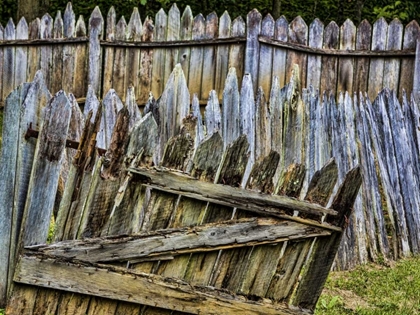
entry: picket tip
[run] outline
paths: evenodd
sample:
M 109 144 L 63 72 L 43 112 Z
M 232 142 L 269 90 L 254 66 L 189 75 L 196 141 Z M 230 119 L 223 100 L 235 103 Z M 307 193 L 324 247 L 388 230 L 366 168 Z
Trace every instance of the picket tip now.
M 69 1 L 66 6 L 65 10 L 65 14 L 68 12 L 73 14 L 74 15 L 72 4 L 70 1 Z
M 176 3 L 174 2 L 171 7 L 169 11 L 170 16 L 172 14 L 170 13 L 178 15 L 180 14 L 180 11 Z
M 192 12 L 191 7 L 188 5 L 187 5 L 184 10 L 182 16 L 183 18 L 187 16 L 193 17 L 191 16 L 193 15 Z
M 26 17 L 22 17 L 19 21 L 16 27 L 16 29 L 26 29 L 27 31 L 28 27 L 28 24 L 25 18 Z

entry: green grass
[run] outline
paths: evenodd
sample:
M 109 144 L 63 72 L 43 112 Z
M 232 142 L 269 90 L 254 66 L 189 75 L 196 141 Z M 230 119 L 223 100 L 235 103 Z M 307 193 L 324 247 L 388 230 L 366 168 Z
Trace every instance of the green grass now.
M 346 272 L 332 272 L 327 282 L 323 292 L 318 302 L 315 315 L 332 315 L 349 314 L 372 315 L 409 315 L 420 314 L 420 257 L 398 261 L 392 268 L 383 266 L 373 265 L 361 266 L 352 271 Z

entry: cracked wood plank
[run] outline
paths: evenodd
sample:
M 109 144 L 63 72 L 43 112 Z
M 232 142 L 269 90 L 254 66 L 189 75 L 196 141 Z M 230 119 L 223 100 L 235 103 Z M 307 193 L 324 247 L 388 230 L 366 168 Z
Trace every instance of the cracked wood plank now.
M 188 197 L 230 207 L 236 207 L 243 210 L 252 211 L 262 214 L 276 216 L 280 217 L 295 210 L 305 213 L 310 213 L 321 216 L 325 214 L 336 215 L 335 211 L 311 203 L 282 196 L 265 195 L 260 193 L 220 184 L 215 184 L 199 181 L 190 176 L 157 168 L 153 169 L 133 168 L 129 168 L 129 171 L 138 176 L 140 180 L 148 184 L 150 187 L 170 193 L 180 194 Z
M 235 296 L 227 292 L 220 291 L 213 288 L 194 287 L 189 284 L 179 280 L 129 271 L 124 268 L 115 267 L 107 269 L 102 265 L 89 266 L 69 263 L 62 263 L 49 259 L 42 259 L 23 256 L 19 263 L 15 281 L 21 283 L 31 284 L 35 283 L 39 286 L 102 297 L 123 301 L 154 306 L 158 305 L 163 308 L 195 314 L 220 314 L 221 310 L 225 314 L 234 314 L 245 313 L 251 315 L 257 314 L 266 315 L 274 314 L 279 315 L 308 314 L 310 312 L 300 309 L 294 309 L 282 303 L 274 304 L 264 301 L 258 302 L 248 300 L 244 297 Z
M 254 245 L 278 243 L 287 240 L 294 240 L 329 235 L 333 232 L 321 228 L 311 227 L 301 223 L 271 218 L 251 218 L 217 223 L 211 223 L 194 227 L 161 230 L 154 232 L 144 232 L 140 234 L 128 237 L 110 237 L 103 239 L 91 239 L 84 241 L 66 241 L 50 245 L 27 247 L 25 251 L 26 255 L 44 254 L 53 257 L 93 263 L 104 263 L 130 261 L 139 261 L 154 257 L 180 255 L 186 253 L 215 251 L 215 250 L 250 246 Z

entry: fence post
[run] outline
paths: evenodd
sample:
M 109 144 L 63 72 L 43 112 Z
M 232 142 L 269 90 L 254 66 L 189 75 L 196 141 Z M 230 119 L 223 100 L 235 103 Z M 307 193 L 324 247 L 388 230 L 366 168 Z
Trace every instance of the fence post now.
M 103 30 L 104 20 L 100 11 L 99 7 L 95 7 L 89 20 L 89 53 L 88 76 L 88 84 L 92 86 L 93 89 L 97 95 L 101 95 L 101 83 L 101 52 L 100 39 L 102 39 L 103 34 Z

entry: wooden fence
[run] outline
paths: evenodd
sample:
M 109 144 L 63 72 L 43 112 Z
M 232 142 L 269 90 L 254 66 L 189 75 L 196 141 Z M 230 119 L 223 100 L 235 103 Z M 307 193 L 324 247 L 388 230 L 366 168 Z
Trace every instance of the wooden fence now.
M 128 86 L 136 86 L 136 103 L 146 104 L 150 90 L 155 97 L 159 96 L 175 64 L 181 64 L 191 93 L 197 93 L 201 104 L 205 104 L 209 92 L 214 89 L 221 100 L 226 76 L 230 67 L 235 67 L 239 78 L 250 72 L 253 81 L 254 91 L 261 85 L 267 96 L 271 89 L 271 77 L 278 76 L 280 87 L 289 81 L 293 65 L 298 63 L 303 87 L 313 86 L 315 90 L 330 92 L 337 96 L 342 92 L 367 92 L 371 102 L 384 87 L 395 90 L 401 102 L 403 89 L 410 95 L 415 83 L 420 81 L 415 75 L 415 57 L 416 43 L 420 36 L 420 26 L 415 20 L 404 27 L 397 18 L 388 24 L 383 18 L 371 25 L 365 20 L 357 27 L 349 19 L 340 27 L 334 21 L 325 26 L 317 18 L 308 26 L 299 16 L 289 23 L 283 16 L 276 21 L 269 15 L 263 18 L 257 10 L 251 11 L 245 20 L 241 17 L 232 19 L 226 11 L 220 18 L 213 13 L 205 17 L 200 14 L 194 17 L 189 7 L 181 14 L 175 3 L 167 14 L 162 10 L 157 13 L 154 23 L 149 17 L 142 21 L 139 12 L 136 7 L 128 22 L 123 16 L 118 20 L 113 7 L 104 18 L 97 7 L 86 23 L 81 15 L 77 20 L 69 2 L 62 16 L 59 11 L 54 19 L 48 14 L 29 23 L 23 18 L 15 25 L 11 19 L 4 28 L 0 25 L 0 104 L 17 85 L 33 80 L 36 70 L 42 69 L 49 90 L 54 93 L 61 89 L 73 94 L 81 103 L 85 99 L 90 85 L 101 99 L 109 89 L 113 87 L 124 102 Z
M 127 103 L 123 104 L 114 90 L 110 90 L 100 105 L 92 90 L 86 101 L 83 115 L 73 95 L 59 91 L 53 96 L 47 91 L 41 71 L 37 73 L 33 82 L 21 85 L 7 97 L 0 173 L 1 195 L 0 218 L 4 225 L 0 232 L 1 248 L 1 292 L 3 301 L 8 289 L 11 295 L 6 314 L 139 314 L 204 314 L 311 314 L 332 264 L 362 181 L 360 166 L 353 167 L 341 181 L 330 207 L 326 208 L 339 176 L 338 165 L 332 158 L 316 173 L 309 175 L 304 166 L 308 147 L 304 103 L 301 99 L 297 66 L 290 83 L 281 89 L 274 82 L 272 116 L 268 111 L 263 92 L 260 88 L 256 104 L 250 75 L 244 75 L 240 92 L 235 68 L 230 69 L 224 90 L 224 107 L 221 112 L 216 93 L 210 92 L 203 123 L 197 95 L 190 108 L 190 96 L 181 65 L 176 65 L 159 100 L 150 99 L 142 116 L 135 102 L 135 93 L 131 87 L 127 93 Z M 53 209 L 59 203 L 52 246 L 39 245 L 46 243 Z M 55 193 L 64 177 L 66 182 L 58 203 Z M 271 135 L 280 136 L 281 143 L 271 143 Z M 285 115 L 279 121 L 275 115 Z M 65 162 L 72 157 L 70 165 Z

